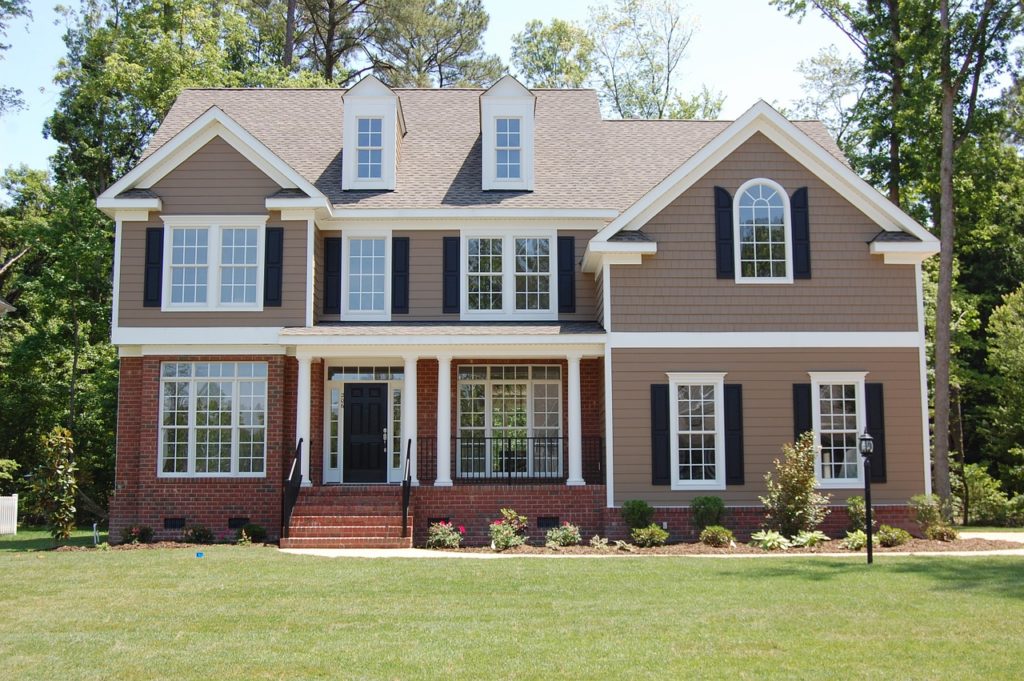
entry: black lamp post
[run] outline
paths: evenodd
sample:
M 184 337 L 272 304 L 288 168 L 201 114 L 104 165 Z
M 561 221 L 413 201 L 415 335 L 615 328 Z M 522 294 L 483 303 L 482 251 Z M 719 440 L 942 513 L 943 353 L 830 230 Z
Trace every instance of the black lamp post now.
M 872 436 L 866 430 L 860 437 L 858 443 L 858 449 L 864 460 L 865 508 L 866 531 L 867 537 L 867 560 L 868 564 L 873 563 L 873 531 L 871 495 L 871 454 L 873 453 L 874 445 Z

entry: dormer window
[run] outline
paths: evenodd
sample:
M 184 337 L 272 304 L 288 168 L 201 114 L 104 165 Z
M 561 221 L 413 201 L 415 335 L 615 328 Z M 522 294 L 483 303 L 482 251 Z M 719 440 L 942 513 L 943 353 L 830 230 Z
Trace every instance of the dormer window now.
M 382 163 L 383 141 L 382 127 L 383 119 L 378 117 L 358 119 L 358 139 L 357 143 L 358 163 L 358 179 L 363 180 L 379 180 L 382 176 Z
M 496 179 L 501 180 L 521 180 L 521 153 L 520 118 L 496 118 Z
M 736 282 L 741 283 L 789 283 L 793 282 L 792 261 L 792 221 L 788 195 L 782 187 L 771 180 L 759 178 L 747 182 L 738 189 L 734 202 L 735 256 Z

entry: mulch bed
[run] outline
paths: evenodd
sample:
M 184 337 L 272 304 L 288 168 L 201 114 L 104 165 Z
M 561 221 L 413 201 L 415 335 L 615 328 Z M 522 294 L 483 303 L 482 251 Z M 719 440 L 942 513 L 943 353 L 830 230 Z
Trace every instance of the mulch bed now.
M 633 547 L 633 551 L 623 551 L 610 544 L 608 549 L 603 550 L 584 545 L 554 549 L 538 546 L 523 545 L 503 552 L 512 555 L 560 554 L 579 555 L 723 555 L 750 554 L 809 554 L 836 553 L 865 554 L 865 551 L 850 551 L 841 547 L 837 539 L 812 548 L 791 548 L 786 551 L 768 551 L 738 542 L 735 547 L 717 548 L 698 543 L 682 543 L 670 544 L 660 547 L 645 548 Z M 900 547 L 875 547 L 874 553 L 897 553 L 1000 550 L 1005 549 L 1024 549 L 1024 544 L 999 540 L 971 539 L 961 539 L 951 542 L 934 541 L 915 538 Z M 449 551 L 477 553 L 493 553 L 489 547 L 468 547 Z
M 232 543 L 199 544 L 170 541 L 157 541 L 159 542 L 147 543 L 110 545 L 101 550 L 91 546 L 62 546 L 52 549 L 45 549 L 50 551 L 63 552 L 94 551 L 100 550 L 121 551 L 164 549 L 186 549 L 202 551 L 214 546 L 221 547 L 236 545 Z M 259 544 L 253 542 L 254 546 Z

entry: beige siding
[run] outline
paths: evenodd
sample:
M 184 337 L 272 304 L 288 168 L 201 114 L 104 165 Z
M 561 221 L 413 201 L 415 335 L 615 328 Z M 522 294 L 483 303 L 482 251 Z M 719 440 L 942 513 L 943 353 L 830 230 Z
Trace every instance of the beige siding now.
M 149 222 L 127 222 L 122 224 L 120 302 L 119 307 L 119 324 L 124 327 L 213 327 L 238 326 L 305 326 L 305 282 L 307 227 L 305 221 L 281 221 L 276 212 L 266 225 L 284 227 L 284 256 L 282 280 L 282 307 L 266 307 L 262 312 L 234 312 L 221 310 L 208 312 L 164 312 L 158 307 L 142 307 L 145 252 L 145 235 L 147 227 L 163 227 L 159 214 L 153 213 Z
M 262 214 L 266 212 L 264 199 L 280 189 L 278 185 L 221 138 L 217 137 L 209 142 L 158 182 L 150 189 L 161 198 L 164 214 Z
M 687 505 L 694 496 L 709 494 L 720 496 L 730 505 L 759 505 L 758 495 L 764 493 L 763 477 L 781 453 L 781 444 L 793 441 L 792 384 L 810 382 L 808 371 L 868 371 L 866 381 L 883 383 L 887 453 L 887 483 L 872 485 L 876 503 L 900 503 L 924 490 L 922 423 L 918 349 L 912 348 L 893 349 L 616 349 L 612 355 L 614 458 L 614 489 L 616 504 L 632 498 L 643 498 L 656 505 Z M 727 371 L 726 383 L 743 385 L 745 484 L 711 492 L 673 491 L 668 487 L 651 485 L 650 385 L 668 383 L 666 372 L 674 372 Z M 862 490 L 828 490 L 836 502 L 842 502 L 849 494 L 861 494 Z
M 866 243 L 881 229 L 845 199 L 758 132 L 642 228 L 658 244 L 658 252 L 638 266 L 612 266 L 612 312 L 615 331 L 768 331 L 917 330 L 914 267 L 910 265 L 884 265 L 881 256 L 871 256 Z M 781 285 L 740 284 L 716 278 L 714 230 L 714 186 L 723 186 L 734 195 L 741 184 L 755 177 L 767 177 L 781 184 L 789 194 L 801 187 L 808 187 L 811 242 L 812 279 Z
M 595 300 L 594 304 L 595 312 L 595 318 L 600 325 L 605 326 L 604 311 L 603 280 L 602 282 L 603 272 L 603 268 L 599 268 L 594 274 L 594 280 Z

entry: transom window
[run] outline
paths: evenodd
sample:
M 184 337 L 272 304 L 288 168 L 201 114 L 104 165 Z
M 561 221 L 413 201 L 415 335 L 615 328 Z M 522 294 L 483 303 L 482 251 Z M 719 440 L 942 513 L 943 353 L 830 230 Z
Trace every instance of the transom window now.
M 165 216 L 165 268 L 163 302 L 163 310 L 186 310 L 231 309 L 258 310 L 262 305 L 262 282 L 263 270 L 261 263 L 266 218 L 251 216 L 221 217 Z
M 266 424 L 267 364 L 262 362 L 194 362 L 190 363 L 165 363 L 161 365 L 161 418 L 158 472 L 162 476 L 264 476 L 266 461 Z
M 378 117 L 359 118 L 357 124 L 358 128 L 357 139 L 357 178 L 362 179 L 370 179 L 374 180 L 382 178 L 383 130 L 383 119 Z
M 561 401 L 561 367 L 556 365 L 529 366 L 525 365 L 505 366 L 460 366 L 457 371 L 458 383 L 458 433 L 456 447 L 458 477 L 560 477 L 562 472 Z
M 497 118 L 495 122 L 496 126 L 496 178 L 500 180 L 519 180 L 521 176 L 521 153 L 520 118 Z
M 494 318 L 514 315 L 521 318 L 553 319 L 557 317 L 555 296 L 552 290 L 554 260 L 551 253 L 554 237 L 546 234 L 534 236 L 469 236 L 465 239 L 464 250 L 465 293 L 463 297 L 463 311 L 470 316 L 487 316 Z
M 815 471 L 822 487 L 849 487 L 858 486 L 863 482 L 862 467 L 858 447 L 859 434 L 865 430 L 864 411 L 864 373 L 812 373 L 813 425 L 819 451 Z
M 670 415 L 673 431 L 673 446 L 671 452 L 672 484 L 675 489 L 724 489 L 724 374 L 704 373 L 689 374 L 669 373 L 670 391 Z
M 737 282 L 792 282 L 791 229 L 788 197 L 782 187 L 770 180 L 758 179 L 744 184 L 738 192 L 735 201 L 736 248 Z
M 369 313 L 384 314 L 386 310 L 386 240 L 382 238 L 350 238 L 348 242 L 347 308 L 350 313 Z

